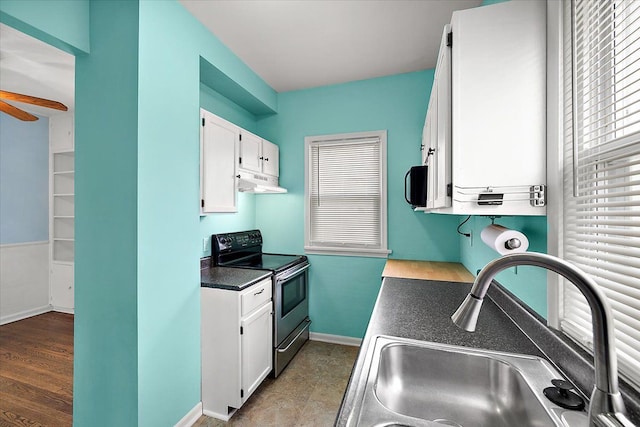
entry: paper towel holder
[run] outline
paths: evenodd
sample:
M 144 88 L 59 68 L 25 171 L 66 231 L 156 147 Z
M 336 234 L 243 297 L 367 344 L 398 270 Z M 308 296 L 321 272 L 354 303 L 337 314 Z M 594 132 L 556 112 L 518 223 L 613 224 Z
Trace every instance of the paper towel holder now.
M 499 227 L 500 229 L 509 230 L 505 227 L 495 223 L 495 220 L 502 216 L 490 215 L 485 216 L 491 220 L 491 224 L 481 231 L 481 238 L 487 245 L 502 255 L 511 252 L 518 252 L 527 251 L 528 243 L 526 236 L 519 232 L 515 235 L 507 236 L 507 238 L 501 241 L 497 240 L 494 242 L 485 241 L 485 231 L 493 227 Z M 490 241 L 492 239 L 487 236 Z
M 517 249 L 522 246 L 522 242 L 517 238 L 513 238 L 508 240 L 504 243 L 505 250 L 506 249 L 510 250 Z M 500 216 L 489 216 L 489 217 L 491 221 L 491 225 L 495 225 L 495 219 L 500 218 Z

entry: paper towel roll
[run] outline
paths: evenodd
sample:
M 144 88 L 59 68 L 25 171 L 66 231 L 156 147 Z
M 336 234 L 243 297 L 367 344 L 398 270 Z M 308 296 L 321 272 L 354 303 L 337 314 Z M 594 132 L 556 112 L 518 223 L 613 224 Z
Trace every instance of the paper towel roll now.
M 497 252 L 502 255 L 510 253 L 524 252 L 528 249 L 529 243 L 527 237 L 521 232 L 509 229 L 499 225 L 493 224 L 484 228 L 481 232 L 481 238 L 484 243 Z

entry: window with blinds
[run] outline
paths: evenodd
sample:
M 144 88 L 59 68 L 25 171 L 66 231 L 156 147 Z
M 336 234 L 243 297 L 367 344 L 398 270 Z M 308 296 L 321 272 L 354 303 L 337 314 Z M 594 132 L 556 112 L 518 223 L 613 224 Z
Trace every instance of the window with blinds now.
M 566 2 L 564 18 L 564 124 L 564 181 L 563 256 L 592 276 L 607 296 L 614 314 L 620 374 L 640 389 L 640 2 L 636 0 L 612 0 L 606 1 L 574 0 Z M 592 328 L 590 312 L 585 299 L 571 284 L 565 282 L 562 286 L 560 309 L 560 328 L 591 351 L 592 347 Z
M 305 138 L 305 156 L 306 184 L 305 189 L 306 209 L 305 250 L 310 253 L 332 253 L 348 255 L 387 256 L 386 215 L 386 131 L 359 133 Z

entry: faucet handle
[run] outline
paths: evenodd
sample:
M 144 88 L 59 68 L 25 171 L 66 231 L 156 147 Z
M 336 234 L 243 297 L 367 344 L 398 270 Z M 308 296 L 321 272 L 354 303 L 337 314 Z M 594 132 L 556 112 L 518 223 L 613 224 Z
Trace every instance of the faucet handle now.
M 571 391 L 574 387 L 570 382 L 560 379 L 555 379 L 551 381 L 554 387 L 548 387 L 543 390 L 544 395 L 552 402 L 566 409 L 579 410 L 583 410 L 585 406 L 584 400 L 577 394 Z

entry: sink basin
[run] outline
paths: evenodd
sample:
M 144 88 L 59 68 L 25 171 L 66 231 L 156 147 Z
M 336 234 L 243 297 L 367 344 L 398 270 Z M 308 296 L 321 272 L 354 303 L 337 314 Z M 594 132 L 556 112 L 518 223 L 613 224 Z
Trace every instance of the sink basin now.
M 517 426 L 521 427 L 568 426 L 564 413 L 569 412 L 576 415 L 579 422 L 570 426 L 587 425 L 586 413 L 566 410 L 547 400 L 541 391 L 552 384 L 550 380 L 563 377 L 549 363 L 538 357 L 480 350 L 378 335 L 370 346 L 365 359 L 365 369 L 357 384 L 355 405 L 348 422 L 348 426 L 419 426 L 498 427 Z
M 404 415 L 431 420 L 449 420 L 451 425 L 504 427 L 520 425 L 549 425 L 549 416 L 520 373 L 514 366 L 496 358 L 463 352 L 404 344 L 390 344 L 383 347 L 381 351 L 375 390 L 377 398 L 386 408 Z

